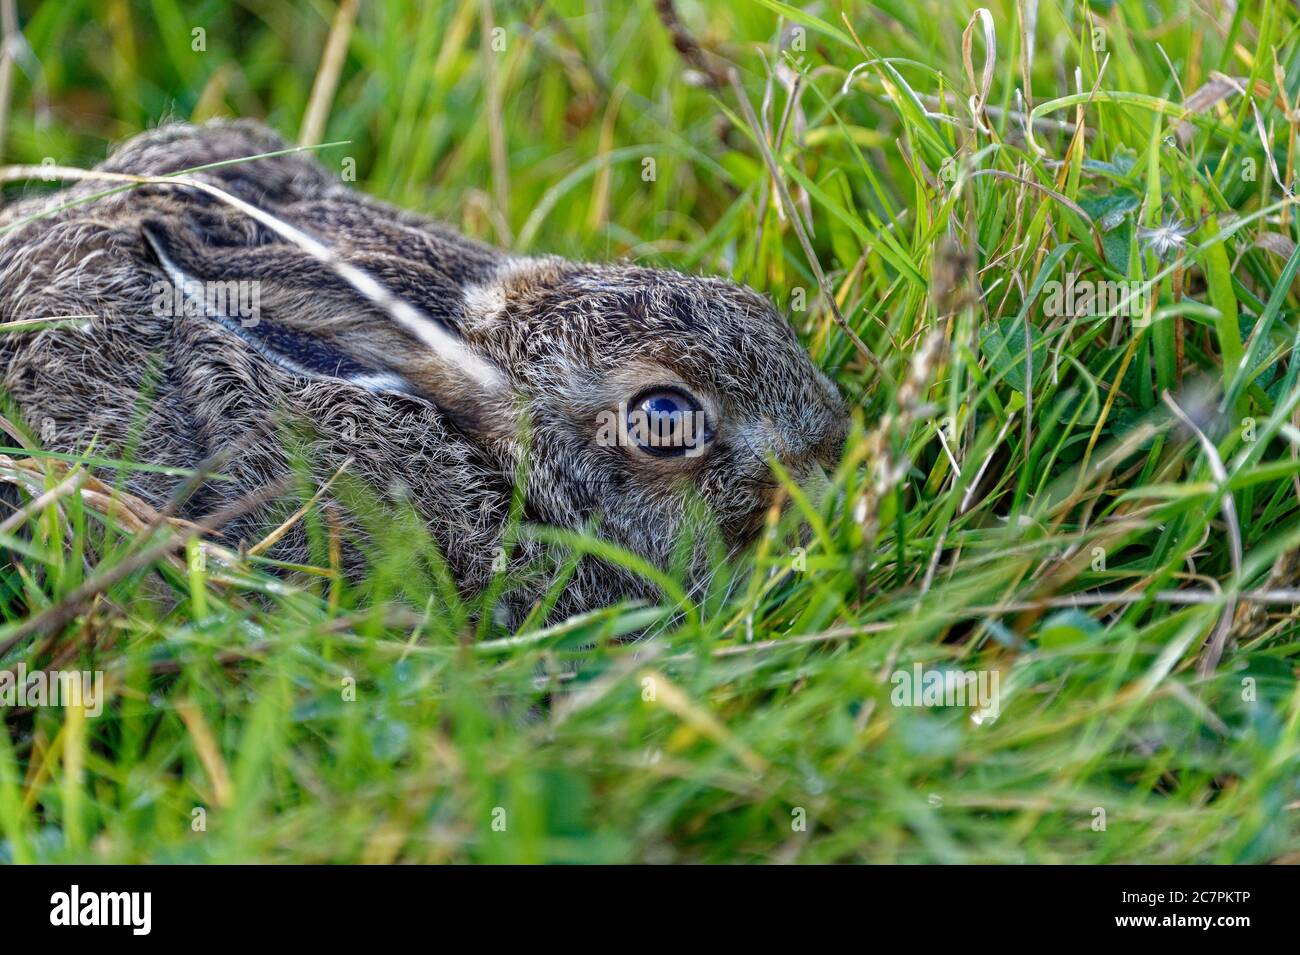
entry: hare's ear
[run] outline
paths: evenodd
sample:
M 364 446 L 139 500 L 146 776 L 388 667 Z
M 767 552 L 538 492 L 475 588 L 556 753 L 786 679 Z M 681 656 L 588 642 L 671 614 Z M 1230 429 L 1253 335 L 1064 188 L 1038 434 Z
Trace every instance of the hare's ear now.
M 186 314 L 209 317 L 243 340 L 268 360 L 296 374 L 351 383 L 371 391 L 397 391 L 427 399 L 448 413 L 462 429 L 488 437 L 512 435 L 515 427 L 513 395 L 502 372 L 437 320 L 454 315 L 461 306 L 460 290 L 441 273 L 404 259 L 372 254 L 347 259 L 323 258 L 283 243 L 204 247 L 192 240 L 182 225 L 156 221 L 142 223 L 143 236 L 167 277 L 172 301 L 183 306 Z

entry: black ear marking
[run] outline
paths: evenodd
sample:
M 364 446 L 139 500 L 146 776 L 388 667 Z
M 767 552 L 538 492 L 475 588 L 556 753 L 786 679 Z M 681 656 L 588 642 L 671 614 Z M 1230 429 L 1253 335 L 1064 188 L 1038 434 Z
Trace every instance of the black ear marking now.
M 372 392 L 393 391 L 410 394 L 412 390 L 402 377 L 388 370 L 358 361 L 328 341 L 278 323 L 273 316 L 258 315 L 254 320 L 230 315 L 214 303 L 206 293 L 204 280 L 189 274 L 177 263 L 177 259 L 191 261 L 200 257 L 188 246 L 188 241 L 175 235 L 159 222 L 152 221 L 141 224 L 142 235 L 174 289 L 179 290 L 189 312 L 210 318 L 243 340 L 267 360 L 294 374 L 317 379 L 344 380 Z

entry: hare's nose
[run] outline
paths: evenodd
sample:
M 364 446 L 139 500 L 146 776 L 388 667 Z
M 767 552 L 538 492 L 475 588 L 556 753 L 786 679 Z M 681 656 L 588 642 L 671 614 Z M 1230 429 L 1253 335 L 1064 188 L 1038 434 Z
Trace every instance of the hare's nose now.
M 786 425 L 781 427 L 768 418 L 741 430 L 742 438 L 752 454 L 762 463 L 774 458 L 801 485 L 806 476 L 815 469 L 833 469 L 838 466 L 848 434 L 848 418 L 833 417 L 828 421 L 803 421 L 802 427 Z
M 849 432 L 849 421 L 846 417 L 836 419 L 813 449 L 813 456 L 818 465 L 832 470 L 837 467 L 843 455 Z
M 820 508 L 826 496 L 832 489 L 832 484 L 826 470 L 821 464 L 817 463 L 807 470 L 798 484 L 808 497 L 814 508 Z

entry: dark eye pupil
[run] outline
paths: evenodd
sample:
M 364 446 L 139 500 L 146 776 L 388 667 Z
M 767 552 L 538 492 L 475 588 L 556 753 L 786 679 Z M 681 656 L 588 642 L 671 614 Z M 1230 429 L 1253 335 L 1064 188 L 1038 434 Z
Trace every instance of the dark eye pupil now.
M 642 407 L 649 415 L 666 415 L 679 416 L 688 410 L 677 397 L 665 394 L 650 397 L 642 403 Z

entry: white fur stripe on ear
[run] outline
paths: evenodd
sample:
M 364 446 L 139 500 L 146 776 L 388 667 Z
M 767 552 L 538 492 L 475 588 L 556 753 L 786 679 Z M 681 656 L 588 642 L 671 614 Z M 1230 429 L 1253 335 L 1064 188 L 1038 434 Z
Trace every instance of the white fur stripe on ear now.
M 265 330 L 275 325 L 269 324 L 255 332 L 219 308 L 211 307 L 201 291 L 202 283 L 182 269 L 169 254 L 163 242 L 148 225 L 141 230 L 173 287 L 180 291 L 194 313 L 213 320 L 244 341 L 270 362 L 296 375 L 316 379 L 341 380 L 368 391 L 412 393 L 411 385 L 398 375 L 362 366 L 340 352 L 329 352 L 324 345 L 284 329 L 280 329 L 278 346 L 265 339 Z

